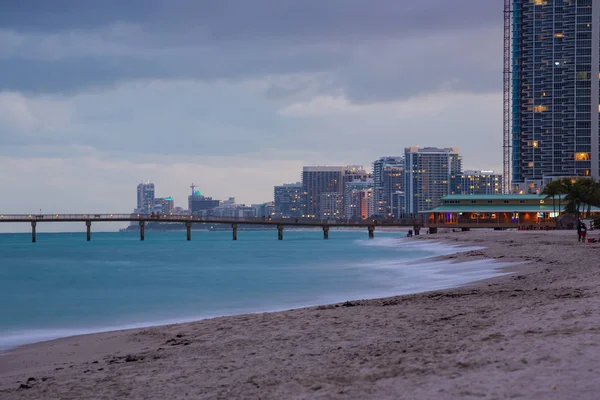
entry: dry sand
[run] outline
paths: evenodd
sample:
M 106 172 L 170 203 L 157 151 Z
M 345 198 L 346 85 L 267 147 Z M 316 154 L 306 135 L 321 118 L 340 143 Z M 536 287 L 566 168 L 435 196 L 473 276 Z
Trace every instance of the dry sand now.
M 5 399 L 185 399 L 480 399 L 600 399 L 600 244 L 578 244 L 574 232 L 473 232 L 420 236 L 414 240 L 440 240 L 488 246 L 485 250 L 467 252 L 447 257 L 457 261 L 486 258 L 528 263 L 518 267 L 514 274 L 476 283 L 457 289 L 280 312 L 219 318 L 184 324 L 81 336 L 24 346 L 0 356 L 0 398 Z

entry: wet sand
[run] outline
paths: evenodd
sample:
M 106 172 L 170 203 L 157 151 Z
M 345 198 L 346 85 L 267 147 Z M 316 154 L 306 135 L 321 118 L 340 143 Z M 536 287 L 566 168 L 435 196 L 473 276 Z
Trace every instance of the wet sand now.
M 420 236 L 413 239 L 446 241 L 454 244 L 479 245 L 487 248 L 443 257 L 453 262 L 489 258 L 521 264 L 511 267 L 512 274 L 470 284 L 461 288 L 374 300 L 363 300 L 282 312 L 233 316 L 182 324 L 80 336 L 24 346 L 0 355 L 0 399 L 7 399 L 315 399 L 596 399 L 600 398 L 600 244 L 578 244 L 575 232 L 473 231 Z

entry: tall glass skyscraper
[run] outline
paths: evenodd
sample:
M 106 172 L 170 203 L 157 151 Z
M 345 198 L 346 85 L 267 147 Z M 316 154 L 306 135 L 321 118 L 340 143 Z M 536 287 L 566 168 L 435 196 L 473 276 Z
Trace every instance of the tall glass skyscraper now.
M 548 182 L 556 177 L 587 176 L 600 177 L 599 161 L 600 63 L 600 0 L 512 0 L 512 81 L 511 86 L 512 128 L 512 190 L 527 192 L 536 192 Z

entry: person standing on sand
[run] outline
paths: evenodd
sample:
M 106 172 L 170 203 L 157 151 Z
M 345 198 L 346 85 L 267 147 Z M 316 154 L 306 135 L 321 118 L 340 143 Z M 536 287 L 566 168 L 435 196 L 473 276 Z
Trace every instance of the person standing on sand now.
M 582 231 L 581 227 L 582 225 L 581 221 L 579 221 L 577 222 L 577 226 L 578 242 L 582 241 L 581 240 Z
M 587 228 L 585 224 L 586 223 L 581 223 L 581 240 L 584 244 L 586 239 Z

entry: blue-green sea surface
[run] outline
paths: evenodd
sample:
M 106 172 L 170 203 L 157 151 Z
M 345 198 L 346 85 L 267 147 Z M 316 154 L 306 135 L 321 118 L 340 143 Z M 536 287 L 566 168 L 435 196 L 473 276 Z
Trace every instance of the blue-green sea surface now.
M 483 261 L 459 264 L 444 262 L 417 263 L 413 261 L 458 251 L 451 246 L 404 238 L 404 234 L 376 232 L 376 239 L 368 240 L 366 231 L 330 231 L 329 240 L 323 240 L 321 231 L 290 231 L 284 231 L 284 241 L 277 241 L 277 231 L 239 231 L 239 241 L 232 241 L 230 232 L 193 231 L 191 242 L 185 241 L 185 232 L 146 232 L 146 241 L 140 242 L 138 233 L 92 233 L 92 242 L 86 242 L 84 233 L 38 234 L 37 243 L 32 243 L 29 234 L 0 234 L 0 349 L 43 340 L 86 333 L 188 321 L 217 316 L 278 310 L 364 298 L 381 297 L 450 287 L 499 274 L 498 265 Z

